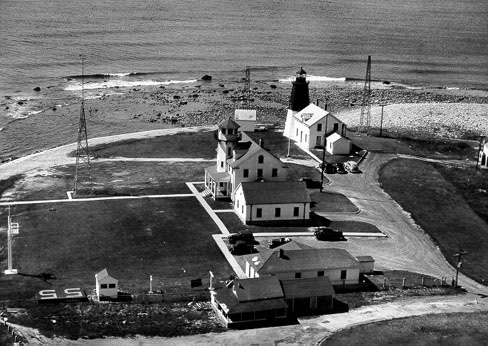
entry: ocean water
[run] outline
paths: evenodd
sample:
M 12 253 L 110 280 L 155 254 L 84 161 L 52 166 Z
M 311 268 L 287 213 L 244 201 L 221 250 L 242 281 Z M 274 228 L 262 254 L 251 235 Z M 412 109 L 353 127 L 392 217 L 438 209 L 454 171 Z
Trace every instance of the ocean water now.
M 208 73 L 218 80 L 240 80 L 244 75 L 245 67 L 250 65 L 253 79 L 288 81 L 301 65 L 312 77 L 342 80 L 349 78 L 365 78 L 367 55 L 372 55 L 372 79 L 386 80 L 418 86 L 450 87 L 488 89 L 488 2 L 484 0 L 273 0 L 142 0 L 0 0 L 0 130 L 0 142 L 9 122 L 32 116 L 35 110 L 21 112 L 7 105 L 20 99 L 47 98 L 61 103 L 79 96 L 82 54 L 84 59 L 85 88 L 89 90 L 118 86 L 155 85 L 170 83 L 190 83 Z M 32 91 L 37 86 L 41 87 L 42 93 Z

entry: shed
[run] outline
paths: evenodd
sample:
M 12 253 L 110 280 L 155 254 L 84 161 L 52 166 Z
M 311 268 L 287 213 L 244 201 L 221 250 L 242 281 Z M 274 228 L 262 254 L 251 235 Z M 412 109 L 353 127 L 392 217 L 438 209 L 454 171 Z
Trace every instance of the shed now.
M 114 278 L 109 275 L 107 269 L 104 269 L 96 274 L 95 273 L 96 285 L 96 293 L 98 298 L 104 297 L 117 298 L 118 294 L 118 280 Z
M 256 110 L 242 109 L 236 109 L 235 111 L 234 118 L 235 122 L 239 124 L 241 127 L 240 126 L 240 131 L 254 131 L 255 126 L 257 117 L 256 112 Z
M 330 154 L 337 155 L 346 155 L 350 154 L 352 145 L 351 141 L 345 137 L 344 137 L 337 133 L 334 133 L 327 137 L 327 150 Z
M 361 274 L 365 273 L 366 274 L 373 273 L 374 271 L 374 263 L 375 261 L 373 257 L 369 256 L 357 256 L 356 258 L 358 261 L 360 265 L 360 272 Z

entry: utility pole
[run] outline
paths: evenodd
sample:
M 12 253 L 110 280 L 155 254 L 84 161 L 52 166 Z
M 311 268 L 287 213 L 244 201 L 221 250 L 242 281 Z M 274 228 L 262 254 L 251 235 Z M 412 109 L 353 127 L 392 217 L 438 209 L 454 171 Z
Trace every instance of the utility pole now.
M 383 103 L 379 105 L 381 106 L 381 111 L 380 128 L 380 132 L 379 136 L 382 137 L 382 133 L 383 119 L 383 115 L 384 107 L 387 105 Z
M 458 253 L 453 256 L 458 257 L 457 265 L 456 268 L 456 272 L 455 287 L 458 287 L 458 277 L 459 271 L 461 267 L 462 264 L 461 259 L 462 255 L 465 255 L 469 252 L 463 251 L 461 248 Z
M 321 175 L 320 194 L 323 190 L 324 172 L 324 171 L 326 163 L 325 158 L 326 154 L 327 138 L 327 134 L 328 116 L 328 112 L 325 117 L 324 139 L 323 155 L 322 160 Z

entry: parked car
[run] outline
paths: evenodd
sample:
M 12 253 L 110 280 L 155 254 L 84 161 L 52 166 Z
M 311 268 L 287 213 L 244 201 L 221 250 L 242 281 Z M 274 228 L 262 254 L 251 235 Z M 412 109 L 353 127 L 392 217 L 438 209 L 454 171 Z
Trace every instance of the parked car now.
M 337 169 L 337 173 L 340 174 L 347 174 L 347 172 L 345 168 L 343 163 L 337 163 L 336 165 Z
M 325 172 L 328 174 L 335 174 L 336 172 L 336 167 L 335 165 L 331 163 L 327 163 L 325 167 Z
M 348 161 L 344 163 L 344 166 L 346 170 L 352 173 L 358 173 L 360 172 L 358 166 L 356 162 L 352 161 Z
M 228 240 L 230 244 L 253 244 L 254 242 L 254 237 L 252 232 L 246 231 L 242 231 L 237 233 L 233 233 L 228 236 Z
M 280 246 L 287 243 L 291 241 L 292 239 L 288 237 L 281 237 L 283 238 L 278 238 L 270 239 L 267 244 L 268 248 L 272 249 L 273 248 Z
M 340 231 L 325 227 L 319 227 L 315 230 L 314 234 L 317 240 L 332 241 L 338 241 L 345 240 L 345 238 L 342 231 Z
M 253 244 L 241 243 L 236 243 L 238 244 L 231 245 L 229 248 L 230 253 L 233 255 L 241 255 L 250 254 L 255 252 L 255 249 Z

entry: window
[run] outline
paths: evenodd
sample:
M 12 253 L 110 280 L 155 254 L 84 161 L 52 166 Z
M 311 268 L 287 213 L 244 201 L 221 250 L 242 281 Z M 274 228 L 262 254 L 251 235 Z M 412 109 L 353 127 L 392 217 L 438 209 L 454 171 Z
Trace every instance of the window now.
M 338 123 L 334 123 L 333 127 L 333 131 L 336 132 L 338 131 L 339 124 Z
M 281 215 L 281 208 L 275 208 L 275 217 L 280 217 Z
M 237 210 L 239 207 L 239 201 L 237 198 L 236 204 Z
M 307 134 L 305 134 L 305 142 L 307 142 Z
M 310 309 L 317 309 L 317 297 L 310 297 Z
M 254 320 L 254 312 L 242 312 L 242 321 L 249 321 Z
M 296 273 L 295 274 L 295 278 L 297 279 L 301 278 L 301 274 L 302 273 L 298 272 Z
M 299 209 L 301 208 L 297 207 L 294 207 L 293 211 L 293 215 L 294 217 L 298 217 L 299 215 Z
M 232 148 L 230 147 L 228 147 L 227 152 L 227 156 L 231 156 L 232 152 Z
M 114 284 L 109 284 L 108 287 L 111 288 L 116 288 L 116 285 Z
M 278 175 L 278 170 L 277 168 L 273 168 L 272 171 L 272 177 L 277 177 Z
M 347 276 L 347 270 L 341 270 L 341 275 L 340 279 L 343 280 L 345 280 Z
M 264 163 L 264 156 L 262 155 L 261 154 L 258 158 L 258 163 L 260 164 Z
M 321 136 L 317 136 L 316 139 L 316 145 L 319 146 L 321 145 Z
M 255 319 L 258 320 L 265 320 L 266 318 L 266 312 L 264 311 L 256 311 L 255 314 Z
M 258 169 L 257 172 L 257 176 L 258 178 L 262 178 L 263 176 L 263 171 L 262 169 Z
M 286 309 L 276 309 L 275 312 L 275 317 L 279 318 L 282 317 L 286 317 Z
M 242 214 L 244 214 L 244 204 L 243 206 L 242 204 L 241 209 Z
M 322 123 L 318 123 L 320 124 L 317 124 L 317 131 L 320 132 L 322 131 Z
M 222 169 L 224 167 L 224 163 L 225 162 L 221 161 L 221 165 L 220 165 Z
M 296 135 L 298 138 L 298 127 L 296 130 Z
M 226 134 L 226 130 L 227 129 L 223 128 L 221 130 L 223 135 L 224 134 L 225 135 Z
M 244 169 L 243 172 L 243 177 L 246 178 L 249 176 L 249 169 Z
M 320 277 L 324 276 L 324 271 L 318 271 L 318 272 L 317 276 Z
M 256 218 L 262 218 L 262 208 L 257 208 L 256 211 Z
M 99 286 L 103 289 L 106 289 L 107 288 L 107 284 L 101 284 L 101 286 Z

